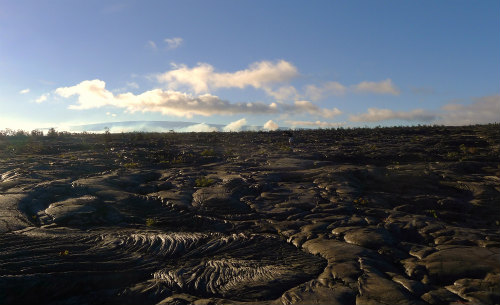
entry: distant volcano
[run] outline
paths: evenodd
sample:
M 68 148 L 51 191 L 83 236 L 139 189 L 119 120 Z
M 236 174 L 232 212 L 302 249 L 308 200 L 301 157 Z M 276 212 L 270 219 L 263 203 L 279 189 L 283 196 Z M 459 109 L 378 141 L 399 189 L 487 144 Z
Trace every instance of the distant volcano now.
M 106 128 L 109 128 L 110 132 L 114 133 L 127 132 L 167 132 L 171 131 L 182 132 L 201 132 L 222 131 L 226 125 L 216 124 L 210 124 L 193 122 L 173 121 L 125 121 L 121 122 L 109 122 L 90 124 L 71 126 L 69 130 L 71 132 L 95 132 L 97 133 L 104 132 Z M 241 128 L 242 131 L 255 130 L 253 131 L 263 130 L 263 126 L 254 126 L 246 125 Z

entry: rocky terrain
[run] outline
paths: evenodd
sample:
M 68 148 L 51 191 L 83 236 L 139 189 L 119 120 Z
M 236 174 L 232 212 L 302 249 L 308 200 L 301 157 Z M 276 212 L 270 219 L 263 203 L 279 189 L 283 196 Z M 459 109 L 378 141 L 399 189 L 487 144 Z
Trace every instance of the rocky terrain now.
M 280 132 L 128 134 L 74 134 L 28 135 L 24 133 L 0 134 L 0 304 L 500 304 L 500 129 L 498 125 L 462 127 L 408 127 L 294 131 L 294 144 L 290 147 L 287 136 Z

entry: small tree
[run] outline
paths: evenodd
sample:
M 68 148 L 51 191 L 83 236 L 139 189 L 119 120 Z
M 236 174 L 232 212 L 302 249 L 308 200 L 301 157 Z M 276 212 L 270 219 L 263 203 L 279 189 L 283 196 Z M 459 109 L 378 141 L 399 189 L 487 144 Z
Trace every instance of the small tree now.
M 15 132 L 15 136 L 20 137 L 25 137 L 29 135 L 28 132 L 25 131 L 21 129 L 20 129 Z
M 112 139 L 111 137 L 110 128 L 108 127 L 104 127 L 104 140 L 105 144 L 109 144 L 110 143 Z
M 44 135 L 43 131 L 35 129 L 36 130 L 32 130 L 31 132 L 31 136 L 36 137 L 42 136 Z
M 47 136 L 52 138 L 57 137 L 58 134 L 56 130 L 55 131 L 55 127 L 54 129 L 53 127 L 49 129 L 47 135 Z

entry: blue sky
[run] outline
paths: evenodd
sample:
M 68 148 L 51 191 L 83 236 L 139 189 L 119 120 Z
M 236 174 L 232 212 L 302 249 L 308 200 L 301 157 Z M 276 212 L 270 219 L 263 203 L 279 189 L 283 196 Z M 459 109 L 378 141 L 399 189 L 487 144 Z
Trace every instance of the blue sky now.
M 191 121 L 200 123 L 264 125 L 269 129 L 284 126 L 298 127 L 377 126 L 428 124 L 456 125 L 500 122 L 500 1 L 250 1 L 51 1 L 0 0 L 0 128 L 18 128 L 57 127 L 61 130 L 71 125 L 117 121 Z

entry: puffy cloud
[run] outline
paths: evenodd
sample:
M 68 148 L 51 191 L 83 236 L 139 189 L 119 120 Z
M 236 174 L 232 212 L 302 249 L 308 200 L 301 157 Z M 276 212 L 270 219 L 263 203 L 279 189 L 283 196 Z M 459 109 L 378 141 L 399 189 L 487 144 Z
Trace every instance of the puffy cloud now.
M 268 61 L 257 62 L 250 65 L 247 69 L 238 71 L 231 73 L 219 73 L 215 72 L 213 66 L 202 62 L 192 69 L 184 65 L 174 65 L 175 69 L 156 76 L 158 81 L 166 84 L 168 88 L 175 89 L 181 86 L 188 86 L 196 93 L 208 92 L 212 89 L 223 88 L 243 88 L 247 87 L 262 88 L 269 88 L 270 85 L 284 82 L 298 75 L 297 68 L 287 61 L 281 60 L 275 63 Z
M 188 127 L 179 129 L 180 132 L 210 132 L 219 131 L 217 127 L 213 127 L 205 123 L 199 123 L 201 124 L 197 124 L 189 126 Z
M 493 95 L 474 99 L 473 103 L 467 105 L 452 103 L 443 106 L 440 111 L 426 111 L 422 109 L 417 109 L 410 111 L 406 111 L 398 112 L 388 109 L 369 108 L 367 113 L 350 116 L 350 120 L 356 122 L 375 122 L 394 119 L 421 122 L 431 122 L 444 125 L 460 125 L 483 124 L 500 122 L 500 95 Z
M 69 87 L 63 87 L 55 89 L 55 94 L 60 96 L 66 98 L 70 97 L 74 95 L 78 95 L 78 105 L 70 105 L 69 108 L 79 110 L 86 109 L 99 108 L 104 106 L 109 105 L 119 106 L 119 102 L 114 96 L 111 92 L 105 89 L 105 82 L 101 80 L 96 79 L 94 80 L 87 80 L 82 82 L 77 85 Z
M 184 39 L 177 37 L 173 37 L 175 38 L 167 38 L 163 40 L 167 43 L 167 49 L 169 50 L 177 48 L 182 44 L 183 40 Z
M 30 90 L 31 89 L 28 88 L 24 89 L 18 92 L 21 94 L 26 94 L 30 92 Z
M 253 114 L 274 114 L 282 112 L 295 114 L 298 113 L 307 113 L 324 117 L 332 117 L 341 113 L 337 108 L 329 109 L 323 109 L 307 101 L 297 101 L 293 104 L 276 103 L 266 104 L 258 102 L 238 103 L 231 103 L 213 95 L 207 94 L 196 96 L 176 91 L 169 90 L 155 89 L 136 95 L 130 92 L 115 95 L 105 88 L 105 82 L 101 80 L 96 79 L 94 80 L 86 80 L 74 86 L 68 87 L 62 87 L 55 90 L 56 94 L 65 98 L 77 95 L 78 97 L 76 103 L 69 106 L 70 109 L 79 110 L 98 108 L 109 106 L 120 108 L 124 108 L 130 112 L 159 112 L 165 115 L 172 115 L 189 118 L 195 115 L 209 116 L 214 115 Z
M 283 104 L 283 107 L 287 110 L 284 112 L 291 113 L 306 113 L 327 118 L 331 118 L 338 115 L 343 114 L 340 110 L 336 108 L 330 109 L 321 108 L 308 101 L 295 101 L 293 105 L 287 105 Z
M 279 126 L 274 121 L 270 120 L 266 122 L 263 126 L 264 129 L 272 131 L 277 130 Z
M 319 100 L 331 95 L 343 95 L 346 91 L 347 88 L 343 85 L 337 82 L 328 82 L 323 84 L 322 86 L 308 85 L 306 88 L 306 93 L 305 91 L 306 96 L 312 100 Z
M 37 103 L 42 103 L 46 101 L 50 95 L 49 93 L 44 93 L 46 94 L 43 94 L 34 101 Z
M 218 73 L 213 76 L 213 85 L 218 88 L 228 88 L 232 87 L 243 88 L 249 86 L 256 88 L 261 88 L 268 84 L 279 83 L 286 81 L 298 75 L 297 68 L 287 61 L 281 60 L 274 64 L 268 61 L 257 62 L 250 65 L 249 69 L 242 70 L 232 73 Z
M 251 113 L 274 113 L 275 111 L 272 106 L 259 103 L 241 103 L 233 104 L 222 100 L 215 96 L 207 94 L 196 97 L 183 93 L 175 91 L 164 91 L 160 89 L 155 89 L 136 95 L 129 93 L 125 93 L 116 95 L 105 89 L 105 81 L 97 80 L 84 81 L 77 85 L 70 87 L 65 87 L 56 89 L 56 94 L 66 98 L 74 95 L 78 95 L 77 105 L 69 105 L 70 109 L 80 110 L 110 106 L 121 108 L 126 108 L 129 112 L 146 111 L 191 118 L 194 115 L 199 115 L 208 116 L 218 114 Z
M 399 95 L 400 92 L 398 88 L 393 84 L 391 79 L 386 79 L 386 80 L 379 82 L 371 82 L 365 81 L 353 86 L 354 90 L 358 92 L 364 92 L 380 94 L 386 94 Z
M 358 115 L 351 115 L 350 120 L 354 122 L 375 122 L 396 119 L 408 121 L 417 121 L 430 122 L 436 119 L 436 115 L 428 112 L 422 109 L 417 109 L 410 111 L 399 111 L 399 112 L 388 109 L 369 108 L 367 113 Z
M 282 86 L 275 89 L 269 87 L 265 87 L 263 88 L 266 93 L 270 96 L 271 96 L 280 101 L 288 100 L 297 98 L 299 95 L 295 87 L 291 86 Z
M 205 92 L 209 92 L 209 83 L 211 78 L 214 73 L 214 69 L 211 65 L 202 63 L 197 65 L 199 66 L 189 69 L 186 65 L 173 66 L 177 69 L 164 73 L 157 76 L 157 80 L 161 83 L 166 83 L 168 88 L 172 89 L 176 89 L 182 86 L 187 86 L 191 88 L 195 93 Z
M 243 89 L 247 87 L 264 90 L 268 95 L 274 97 L 277 101 L 304 99 L 315 101 L 334 95 L 338 96 L 349 92 L 399 95 L 400 91 L 393 83 L 391 79 L 387 79 L 379 82 L 364 81 L 358 84 L 348 87 L 338 82 L 332 81 L 317 85 L 312 84 L 305 87 L 303 92 L 299 93 L 297 89 L 288 83 L 290 80 L 299 75 L 297 68 L 290 62 L 284 60 L 280 60 L 276 62 L 266 61 L 255 62 L 246 69 L 233 72 L 220 73 L 215 71 L 215 69 L 212 65 L 205 63 L 199 63 L 195 66 L 191 68 L 182 64 L 173 64 L 172 70 L 156 75 L 157 81 L 163 84 L 169 89 L 176 90 L 180 88 L 186 88 L 197 94 L 210 92 L 222 88 L 238 88 Z
M 442 107 L 443 113 L 437 121 L 437 123 L 445 125 L 459 125 L 482 124 L 500 122 L 500 95 L 494 95 L 475 99 L 474 103 L 468 105 L 454 104 L 448 104 Z
M 223 131 L 228 132 L 235 132 L 240 131 L 245 124 L 247 124 L 247 122 L 245 118 L 238 120 L 230 123 L 224 127 L 223 126 Z
M 314 121 L 297 121 L 287 120 L 289 121 L 285 121 L 285 123 L 291 125 L 292 128 L 301 127 L 299 126 L 313 127 L 328 128 L 339 127 L 343 125 L 344 125 L 344 123 L 332 122 Z

